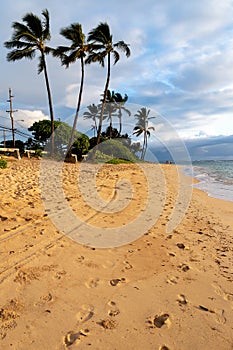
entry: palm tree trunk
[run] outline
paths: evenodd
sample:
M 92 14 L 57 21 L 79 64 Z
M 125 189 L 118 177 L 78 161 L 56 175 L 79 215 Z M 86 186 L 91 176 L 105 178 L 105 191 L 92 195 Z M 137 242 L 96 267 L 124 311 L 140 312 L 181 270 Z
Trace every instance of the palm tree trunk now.
M 144 132 L 144 137 L 143 146 L 142 150 L 141 159 L 144 160 L 145 154 L 146 139 L 146 135 Z
M 109 139 L 112 139 L 112 117 L 110 113 L 109 117 L 110 121 L 109 132 Z
M 75 116 L 74 120 L 71 134 L 68 146 L 68 156 L 70 156 L 72 152 L 72 147 L 74 139 L 75 132 L 77 124 L 79 112 L 80 110 L 82 97 L 84 81 L 84 60 L 82 56 L 81 57 L 81 79 L 79 93 L 77 105 Z
M 120 108 L 119 115 L 119 133 L 121 136 L 122 126 L 122 113 Z
M 143 161 L 145 159 L 145 155 L 146 153 L 148 140 L 147 136 L 147 132 L 145 135 L 145 143 L 144 154 Z
M 95 127 L 94 132 L 98 133 L 97 132 L 97 124 L 95 116 L 94 119 Z M 94 136 L 95 138 L 95 133 Z
M 108 54 L 108 60 L 107 73 L 107 77 L 105 86 L 104 93 L 103 101 L 101 111 L 99 123 L 97 135 L 97 140 L 96 144 L 98 145 L 100 141 L 101 132 L 102 130 L 102 126 L 104 111 L 105 106 L 106 102 L 107 94 L 108 89 L 110 80 L 110 63 L 111 65 L 110 58 L 110 51 Z
M 51 89 L 50 88 L 48 76 L 46 63 L 45 58 L 45 56 L 43 52 L 42 53 L 42 57 L 44 69 L 44 74 L 45 78 L 46 86 L 48 97 L 50 114 L 51 126 L 51 156 L 55 155 L 54 154 L 54 117 L 52 101 Z

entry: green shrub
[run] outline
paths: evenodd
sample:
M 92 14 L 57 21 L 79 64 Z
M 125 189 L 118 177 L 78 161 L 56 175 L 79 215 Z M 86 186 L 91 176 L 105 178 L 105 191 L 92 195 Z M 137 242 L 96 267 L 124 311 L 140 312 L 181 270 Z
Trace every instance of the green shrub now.
M 129 164 L 130 163 L 132 164 L 133 162 L 128 160 L 116 158 L 114 158 L 106 162 L 109 164 L 120 164 L 125 163 Z
M 35 156 L 40 157 L 42 157 L 42 151 L 44 150 L 40 149 L 36 149 L 35 152 Z
M 4 169 L 7 168 L 7 161 L 2 159 L 0 159 L 0 168 Z
M 121 141 L 111 139 L 113 140 L 108 140 L 101 143 L 98 147 L 101 152 L 106 155 L 112 159 L 116 158 L 132 162 L 136 162 L 137 160 L 136 156 L 131 152 L 129 148 L 124 145 Z

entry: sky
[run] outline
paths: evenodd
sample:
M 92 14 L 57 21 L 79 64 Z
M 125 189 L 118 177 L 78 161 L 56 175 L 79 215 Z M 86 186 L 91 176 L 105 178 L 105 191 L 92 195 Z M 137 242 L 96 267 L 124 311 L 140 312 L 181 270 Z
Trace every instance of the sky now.
M 116 1 L 70 0 L 63 1 L 57 0 L 1 0 L 1 28 L 0 35 L 1 49 L 0 54 L 1 68 L 0 91 L 0 125 L 10 126 L 10 117 L 5 111 L 9 109 L 8 96 L 8 88 L 12 88 L 13 96 L 13 108 L 19 110 L 13 114 L 17 129 L 26 131 L 36 121 L 49 117 L 47 98 L 43 74 L 37 75 L 38 59 L 7 62 L 6 57 L 8 51 L 4 46 L 5 41 L 10 40 L 12 33 L 11 23 L 15 21 L 21 22 L 25 13 L 32 12 L 40 17 L 43 9 L 47 8 L 50 15 L 51 40 L 48 45 L 54 47 L 68 43 L 60 34 L 61 29 L 75 22 L 81 23 L 85 34 L 102 22 L 108 22 L 115 42 L 123 40 L 130 45 L 131 55 L 128 59 L 122 55 L 120 60 L 111 70 L 110 89 L 128 95 L 128 104 L 149 108 L 152 116 L 158 116 L 152 122 L 156 129 L 150 140 L 150 149 L 156 149 L 157 141 L 169 148 L 174 140 L 183 142 L 192 159 L 233 159 L 233 4 L 233 0 L 225 0 L 221 2 L 217 0 L 143 0 Z M 80 63 L 76 62 L 67 69 L 62 66 L 57 58 L 48 57 L 47 62 L 56 119 L 71 122 L 75 111 L 80 77 Z M 106 76 L 106 68 L 93 64 L 86 66 L 85 84 L 82 105 L 83 110 L 89 103 L 98 103 L 104 88 Z M 170 132 L 161 131 L 160 124 L 162 120 Z M 80 120 L 80 127 L 84 132 L 88 125 Z M 0 130 L 0 142 L 3 137 Z M 124 129 L 128 132 L 127 124 Z

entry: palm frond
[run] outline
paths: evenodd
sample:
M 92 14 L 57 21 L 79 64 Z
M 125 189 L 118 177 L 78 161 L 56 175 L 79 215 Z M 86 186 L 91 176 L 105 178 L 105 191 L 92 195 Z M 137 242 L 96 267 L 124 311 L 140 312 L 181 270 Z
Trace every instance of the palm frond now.
M 12 27 L 14 30 L 13 34 L 12 35 L 12 40 L 25 40 L 35 44 L 37 43 L 37 38 L 33 32 L 25 25 L 21 23 L 17 22 L 13 22 Z
M 31 31 L 37 38 L 42 38 L 43 34 L 43 30 L 42 23 L 40 19 L 37 15 L 35 15 L 32 13 L 27 13 L 23 18 L 23 22 L 26 22 L 27 26 Z
M 42 58 L 43 57 L 39 57 L 38 71 L 37 71 L 39 75 L 41 72 L 43 72 L 44 68 L 44 62 Z
M 7 61 L 14 61 L 19 60 L 23 58 L 27 58 L 31 59 L 35 57 L 35 55 L 36 51 L 31 49 L 13 50 L 7 54 Z
M 119 53 L 117 51 L 113 50 L 112 52 L 114 57 L 114 64 L 115 64 L 119 61 L 120 57 Z
M 93 29 L 89 32 L 87 41 L 90 42 L 99 42 L 105 45 L 110 42 L 112 42 L 112 37 L 110 33 L 110 29 L 108 24 L 105 22 L 106 23 L 101 22 L 97 27 Z
M 101 64 L 102 67 L 104 67 L 104 60 L 103 56 L 99 53 L 91 53 L 93 54 L 89 54 L 85 61 L 86 64 L 89 64 L 97 62 Z
M 44 18 L 43 22 L 42 20 L 43 30 L 43 40 L 48 40 L 48 42 L 51 38 L 50 29 L 50 22 L 49 13 L 47 9 L 44 9 L 42 12 L 42 14 Z
M 120 41 L 116 43 L 112 46 L 116 47 L 122 51 L 126 54 L 126 57 L 129 57 L 131 53 L 129 47 L 130 46 L 123 41 Z
M 9 49 L 14 48 L 18 49 L 27 48 L 31 47 L 32 49 L 34 46 L 34 44 L 31 44 L 27 42 L 25 42 L 18 40 L 10 40 L 12 41 L 8 41 L 4 43 L 4 46 Z

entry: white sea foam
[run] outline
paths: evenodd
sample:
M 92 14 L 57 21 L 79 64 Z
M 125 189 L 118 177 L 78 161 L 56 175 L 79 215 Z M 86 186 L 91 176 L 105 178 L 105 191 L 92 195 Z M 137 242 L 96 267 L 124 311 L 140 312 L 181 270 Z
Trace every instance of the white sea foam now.
M 233 201 L 233 161 L 223 160 L 216 161 L 193 161 L 193 174 L 195 178 L 200 181 L 198 184 L 194 184 L 193 187 L 200 189 L 208 193 L 209 196 L 225 200 Z M 189 169 L 185 169 L 186 175 L 191 175 Z

